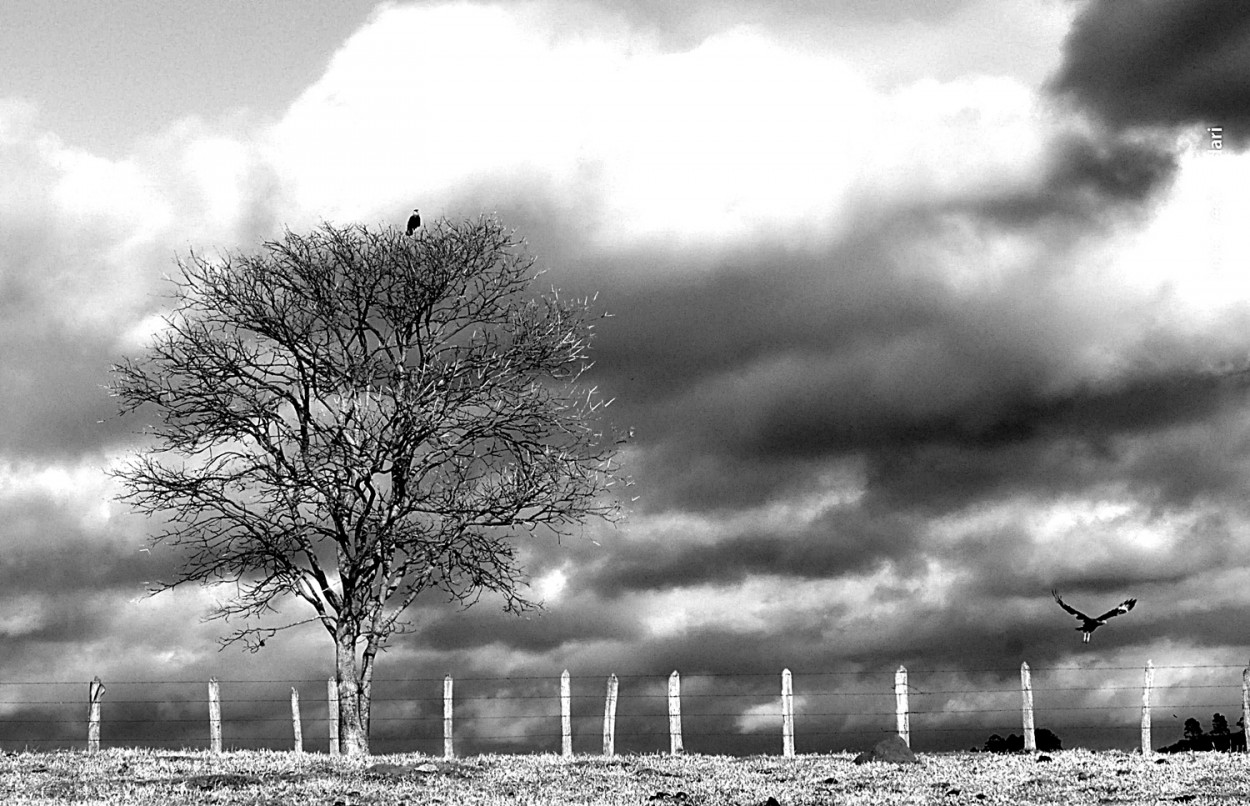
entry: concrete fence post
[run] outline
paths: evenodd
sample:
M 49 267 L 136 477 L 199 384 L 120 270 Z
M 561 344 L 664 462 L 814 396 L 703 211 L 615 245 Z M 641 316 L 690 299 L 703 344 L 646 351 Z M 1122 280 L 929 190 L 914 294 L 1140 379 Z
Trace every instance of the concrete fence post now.
M 1030 752 L 1037 751 L 1034 715 L 1033 689 L 1031 682 L 1031 671 L 1027 662 L 1023 662 L 1020 669 L 1022 693 L 1022 713 L 1024 750 Z
M 614 739 L 615 735 L 615 724 L 619 686 L 618 678 L 615 674 L 611 674 L 608 679 L 606 692 L 603 728 L 603 755 L 612 757 L 615 753 Z
M 295 753 L 303 753 L 303 742 L 302 725 L 300 711 L 299 694 L 296 688 L 292 686 L 291 690 L 290 703 L 293 726 L 293 734 L 294 740 L 293 749 Z
M 680 694 L 680 675 L 675 669 L 671 674 L 668 681 L 668 707 L 670 742 L 670 754 L 675 755 L 684 752 L 682 737 Z
M 219 682 L 216 677 L 211 677 L 208 682 L 208 697 L 210 740 L 210 748 L 213 753 L 222 753 L 222 735 Z
M 443 696 L 443 725 L 444 743 L 443 752 L 444 758 L 449 759 L 454 757 L 453 728 L 454 707 L 453 702 L 453 677 L 449 674 L 444 677 Z
M 561 753 L 564 758 L 572 757 L 573 753 L 572 740 L 571 708 L 571 690 L 570 675 L 567 669 L 562 672 L 560 680 L 561 728 Z
M 897 734 L 910 748 L 910 734 L 907 673 L 905 666 L 900 665 L 895 675 L 896 723 Z
M 339 721 L 339 705 L 338 688 L 335 678 L 329 678 L 327 684 L 329 755 L 336 756 L 340 754 Z
M 88 752 L 98 752 L 100 748 L 101 701 L 106 689 L 99 676 L 95 676 L 89 685 L 89 711 L 88 734 Z
M 1250 736 L 1250 667 L 1247 667 L 1242 674 L 1242 713 L 1243 737 Z M 1246 741 L 1242 748 L 1244 752 L 1250 752 L 1250 741 Z
M 781 685 L 782 731 L 783 756 L 789 758 L 795 756 L 794 741 L 794 724 L 792 675 L 790 669 L 783 669 Z

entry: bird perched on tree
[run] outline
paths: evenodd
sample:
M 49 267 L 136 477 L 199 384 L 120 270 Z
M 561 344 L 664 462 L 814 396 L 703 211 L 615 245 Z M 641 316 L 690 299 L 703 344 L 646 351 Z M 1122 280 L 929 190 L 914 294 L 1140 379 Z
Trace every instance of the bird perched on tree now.
M 406 235 L 411 236 L 421 225 L 421 219 L 418 208 L 414 208 L 413 212 L 408 219 L 407 226 Z
M 1128 613 L 1135 605 L 1138 599 L 1132 598 L 1126 600 L 1111 610 L 1095 618 L 1088 616 L 1065 603 L 1056 590 L 1052 590 L 1052 594 L 1056 602 L 1066 611 L 1083 622 L 1076 629 L 1083 632 L 1083 643 L 1089 643 L 1092 631 L 1105 624 L 1109 618 Z

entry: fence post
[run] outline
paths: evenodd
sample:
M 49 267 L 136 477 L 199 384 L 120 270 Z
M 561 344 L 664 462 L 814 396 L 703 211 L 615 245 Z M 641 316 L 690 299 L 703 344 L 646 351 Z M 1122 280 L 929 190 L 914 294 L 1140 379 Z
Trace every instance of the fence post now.
M 669 677 L 668 686 L 668 707 L 670 742 L 670 754 L 675 755 L 684 752 L 682 737 L 680 699 L 680 675 L 675 669 Z
M 896 728 L 899 736 L 910 748 L 910 735 L 908 701 L 908 692 L 907 671 L 905 666 L 900 665 L 895 675 L 896 717 Z
M 616 710 L 619 685 L 617 676 L 613 673 L 608 677 L 603 727 L 603 754 L 607 756 L 614 756 L 614 741 Z
M 210 677 L 208 685 L 209 726 L 210 730 L 210 748 L 213 753 L 220 753 L 222 749 L 222 739 L 219 682 L 216 677 Z
M 792 672 L 788 669 L 783 669 L 781 684 L 782 727 L 783 741 L 783 756 L 788 758 L 794 756 L 794 729 Z
M 329 742 L 329 756 L 336 756 L 340 754 L 339 726 L 339 705 L 338 688 L 334 677 L 327 679 L 328 722 Z
M 573 756 L 572 741 L 571 712 L 571 693 L 570 676 L 567 669 L 562 672 L 560 680 L 561 724 L 561 747 L 562 757 L 567 758 Z
M 1242 679 L 1242 711 L 1243 737 L 1250 736 L 1250 666 L 1243 670 Z M 1243 745 L 1243 752 L 1250 752 L 1250 740 Z
M 444 758 L 450 759 L 454 757 L 453 735 L 453 677 L 449 674 L 444 677 L 443 696 L 443 712 Z
M 101 701 L 106 689 L 99 676 L 95 676 L 89 685 L 89 713 L 88 736 L 88 752 L 98 752 L 100 748 L 100 733 Z
M 1034 712 L 1033 691 L 1031 681 L 1031 671 L 1027 662 L 1023 662 L 1020 668 L 1022 692 L 1022 709 L 1024 750 L 1030 752 L 1037 751 Z
M 290 702 L 293 723 L 294 745 L 294 751 L 297 753 L 303 753 L 303 741 L 298 690 L 292 686 Z
M 1144 758 L 1153 754 L 1151 738 L 1151 691 L 1153 686 L 1154 670 L 1152 661 L 1148 659 L 1144 672 L 1142 700 L 1141 731 L 1141 750 Z

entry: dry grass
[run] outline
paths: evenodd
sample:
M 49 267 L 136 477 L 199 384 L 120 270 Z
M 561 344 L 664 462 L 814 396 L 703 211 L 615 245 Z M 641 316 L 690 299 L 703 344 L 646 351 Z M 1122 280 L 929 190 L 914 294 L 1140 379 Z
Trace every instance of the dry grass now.
M 585 756 L 567 760 L 551 755 L 489 755 L 447 762 L 417 755 L 334 760 L 324 755 L 242 751 L 215 756 L 199 750 L 176 753 L 115 749 L 93 755 L 77 752 L 11 754 L 0 757 L 0 802 L 7 804 L 126 804 L 166 806 L 181 804 L 339 806 L 486 806 L 494 804 L 644 804 L 648 806 L 763 805 L 771 798 L 781 806 L 809 804 L 1230 804 L 1250 802 L 1250 756 L 1213 753 L 1162 757 L 1162 764 L 1127 753 L 1070 751 L 1051 754 L 1052 760 L 1040 762 L 1037 757 L 963 753 L 921 755 L 920 765 L 853 764 L 849 754 L 801 756 L 797 758 L 641 755 L 607 759 Z M 410 767 L 385 773 L 367 769 L 378 762 Z

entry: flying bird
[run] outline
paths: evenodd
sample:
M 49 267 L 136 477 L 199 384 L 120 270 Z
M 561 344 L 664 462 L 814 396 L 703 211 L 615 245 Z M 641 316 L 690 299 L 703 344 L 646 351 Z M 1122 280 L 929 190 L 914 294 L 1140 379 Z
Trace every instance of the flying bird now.
M 1052 594 L 1056 602 L 1066 611 L 1082 621 L 1081 626 L 1074 628 L 1083 632 L 1083 642 L 1088 644 L 1093 631 L 1105 624 L 1109 618 L 1128 613 L 1135 606 L 1137 599 L 1133 598 L 1127 599 L 1111 610 L 1095 618 L 1089 616 L 1070 606 L 1064 602 L 1057 591 L 1052 588 Z
M 411 236 L 421 225 L 421 219 L 418 208 L 414 208 L 413 212 L 408 219 L 407 226 L 406 235 Z

